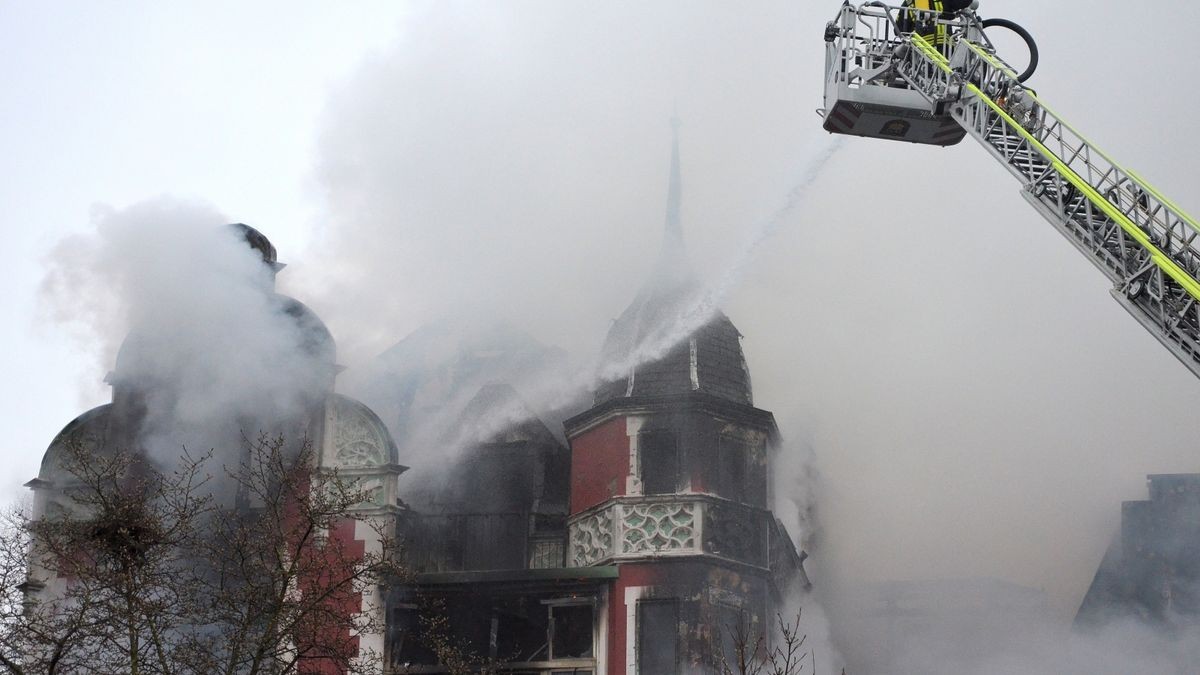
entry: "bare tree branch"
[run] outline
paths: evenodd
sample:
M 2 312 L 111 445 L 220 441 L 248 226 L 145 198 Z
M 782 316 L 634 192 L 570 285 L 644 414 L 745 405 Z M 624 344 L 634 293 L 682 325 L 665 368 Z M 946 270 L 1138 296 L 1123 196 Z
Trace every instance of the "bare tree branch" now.
M 366 590 L 399 573 L 390 535 L 379 522 L 364 522 L 358 514 L 371 496 L 335 471 L 318 471 L 310 443 L 262 435 L 246 443 L 241 464 L 211 474 L 212 451 L 196 456 L 184 449 L 174 465 L 164 468 L 127 453 L 94 453 L 77 444 L 67 446 L 55 512 L 33 521 L 10 513 L 0 525 L 0 578 L 8 594 L 0 598 L 0 667 L 14 674 L 93 671 L 164 675 L 211 673 L 259 675 L 332 668 L 349 673 L 378 673 L 381 659 L 362 659 L 356 635 L 382 632 L 383 613 L 368 605 Z M 354 537 L 365 529 L 383 546 L 368 548 Z M 12 590 L 23 580 L 29 599 Z

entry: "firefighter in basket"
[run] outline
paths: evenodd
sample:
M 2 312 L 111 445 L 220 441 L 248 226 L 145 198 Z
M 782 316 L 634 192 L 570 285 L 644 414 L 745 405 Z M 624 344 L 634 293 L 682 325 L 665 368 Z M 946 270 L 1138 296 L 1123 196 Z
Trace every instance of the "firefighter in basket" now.
M 916 33 L 941 51 L 949 42 L 949 35 L 946 24 L 937 22 L 938 18 L 951 19 L 960 12 L 968 9 L 973 10 L 978 7 L 978 0 L 905 0 L 896 25 L 902 33 Z

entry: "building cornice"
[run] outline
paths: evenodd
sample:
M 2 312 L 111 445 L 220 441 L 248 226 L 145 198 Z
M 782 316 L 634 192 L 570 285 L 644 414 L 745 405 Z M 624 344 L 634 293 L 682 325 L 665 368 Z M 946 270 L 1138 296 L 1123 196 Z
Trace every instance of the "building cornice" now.
M 698 391 L 682 395 L 621 397 L 608 400 L 564 421 L 564 430 L 569 440 L 613 418 L 628 415 L 688 412 L 705 412 L 730 421 L 757 427 L 767 432 L 773 440 L 778 438 L 779 434 L 773 413 L 753 406 Z

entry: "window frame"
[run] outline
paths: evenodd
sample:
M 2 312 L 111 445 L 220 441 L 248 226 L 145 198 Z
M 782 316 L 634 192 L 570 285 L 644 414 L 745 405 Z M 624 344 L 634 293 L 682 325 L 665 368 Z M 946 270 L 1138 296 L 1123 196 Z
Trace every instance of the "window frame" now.
M 548 615 L 547 644 L 547 655 L 550 661 L 582 659 L 596 659 L 596 601 L 591 598 L 554 598 L 540 601 L 547 606 Z M 556 625 L 554 612 L 555 608 L 570 607 L 579 607 L 584 606 L 591 608 L 591 648 L 592 656 L 578 657 L 560 657 L 554 654 L 554 648 Z
M 664 429 L 653 429 L 655 430 L 639 431 L 638 436 L 638 463 L 639 477 L 641 481 L 643 495 L 658 495 L 675 494 L 679 492 L 684 472 L 679 434 L 672 430 Z M 667 491 L 650 491 L 647 468 L 652 465 L 647 462 L 647 447 L 646 438 L 657 437 L 670 438 L 671 448 L 670 455 L 674 464 L 674 482 Z
M 749 503 L 750 495 L 750 461 L 753 444 L 738 435 L 726 433 L 718 434 L 717 449 L 717 485 L 719 496 L 741 503 Z M 727 475 L 727 456 L 735 451 L 740 459 L 740 482 L 734 490 L 733 476 Z
M 654 606 L 670 606 L 673 610 L 675 631 L 672 636 L 674 643 L 674 658 L 673 675 L 681 675 L 681 644 L 678 627 L 681 617 L 681 604 L 679 598 L 672 597 L 670 598 L 641 598 L 636 601 L 635 618 L 635 645 L 638 675 L 645 675 L 643 653 L 643 629 L 644 621 L 643 608 Z

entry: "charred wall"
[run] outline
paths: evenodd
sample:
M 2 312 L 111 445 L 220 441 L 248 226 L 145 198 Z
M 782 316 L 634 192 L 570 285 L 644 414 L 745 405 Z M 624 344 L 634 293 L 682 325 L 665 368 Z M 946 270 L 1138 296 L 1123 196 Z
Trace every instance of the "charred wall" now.
M 1076 626 L 1082 628 L 1099 627 L 1117 618 L 1132 618 L 1155 625 L 1200 624 L 1200 474 L 1166 474 L 1148 476 L 1149 500 L 1123 502 L 1121 529 L 1107 551 L 1076 617 Z

